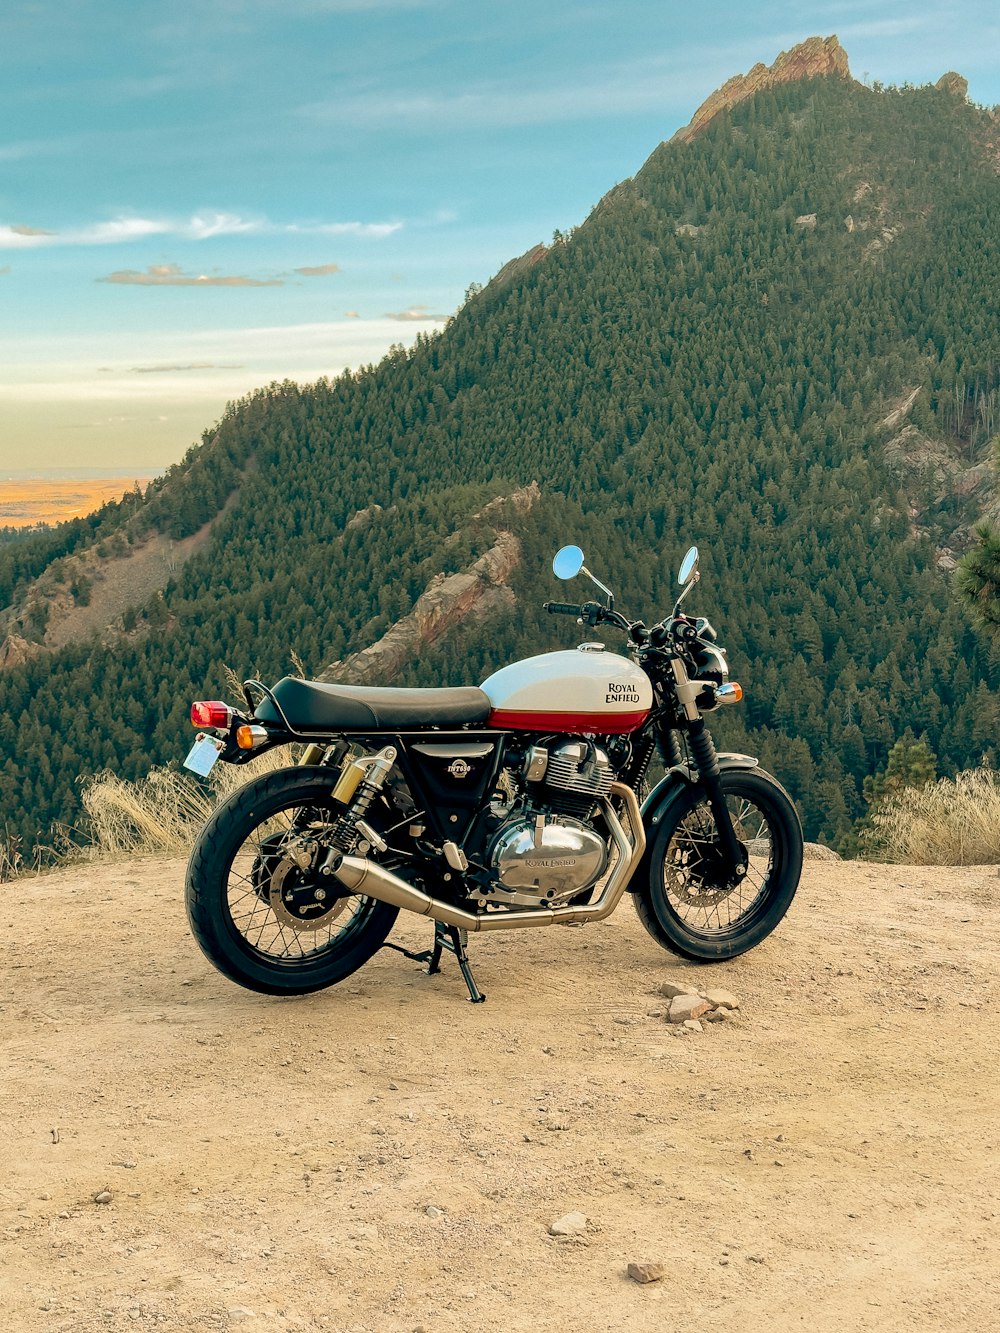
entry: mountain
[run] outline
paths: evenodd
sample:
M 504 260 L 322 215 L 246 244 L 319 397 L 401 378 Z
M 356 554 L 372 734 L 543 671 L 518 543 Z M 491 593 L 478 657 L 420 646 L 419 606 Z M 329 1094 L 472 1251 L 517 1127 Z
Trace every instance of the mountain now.
M 554 548 L 573 539 L 625 608 L 649 618 L 670 608 L 677 559 L 691 540 L 704 552 L 696 609 L 712 617 L 748 699 L 719 722 L 721 742 L 756 752 L 794 791 L 810 837 L 843 842 L 863 809 L 861 786 L 907 729 L 926 739 L 948 773 L 997 753 L 996 665 L 957 607 L 948 576 L 978 517 L 998 511 L 994 452 L 1000 397 L 1000 120 L 967 102 L 963 80 L 950 72 L 934 87 L 877 88 L 855 82 L 836 39 L 814 39 L 725 87 L 684 133 L 657 147 L 639 173 L 610 190 L 577 229 L 536 247 L 470 296 L 442 332 L 378 364 L 310 387 L 272 384 L 234 405 L 188 456 L 147 491 L 47 533 L 0 547 L 0 624 L 8 665 L 0 671 L 0 798 L 9 836 L 46 842 L 52 822 L 78 823 L 79 777 L 108 765 L 131 778 L 186 751 L 188 700 L 226 693 L 226 668 L 276 678 L 297 656 L 307 674 L 356 669 L 360 655 L 402 621 L 413 651 L 395 679 L 420 684 L 476 681 L 505 659 L 574 642 L 576 626 L 544 617 L 539 603 L 558 592 L 548 565 Z M 481 595 L 460 595 L 439 615 L 423 597 L 457 576 L 478 579 Z M 534 483 L 530 505 L 513 499 Z

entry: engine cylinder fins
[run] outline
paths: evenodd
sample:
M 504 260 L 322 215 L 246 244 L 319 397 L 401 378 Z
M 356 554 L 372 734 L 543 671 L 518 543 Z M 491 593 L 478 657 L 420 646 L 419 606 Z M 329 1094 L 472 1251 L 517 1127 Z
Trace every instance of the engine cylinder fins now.
M 550 751 L 544 779 L 546 788 L 588 797 L 594 802 L 605 799 L 610 792 L 614 776 L 608 756 L 601 748 L 587 742 L 566 742 Z

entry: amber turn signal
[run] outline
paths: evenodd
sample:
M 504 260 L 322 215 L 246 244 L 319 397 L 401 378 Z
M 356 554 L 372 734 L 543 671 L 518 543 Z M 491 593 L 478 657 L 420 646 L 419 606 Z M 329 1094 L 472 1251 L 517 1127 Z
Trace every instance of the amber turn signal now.
M 262 727 L 248 724 L 239 726 L 236 730 L 235 735 L 237 746 L 242 750 L 251 750 L 267 739 L 267 731 Z
M 715 692 L 716 698 L 718 704 L 735 704 L 741 701 L 743 697 L 743 688 L 738 682 L 731 682 L 717 687 Z

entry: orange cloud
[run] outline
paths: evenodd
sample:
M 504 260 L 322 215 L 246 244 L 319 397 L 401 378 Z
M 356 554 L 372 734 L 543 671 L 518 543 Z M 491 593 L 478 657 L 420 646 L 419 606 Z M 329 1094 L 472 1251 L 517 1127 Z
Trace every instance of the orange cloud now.
M 270 287 L 284 285 L 282 279 L 256 279 L 245 275 L 193 274 L 185 273 L 179 266 L 172 264 L 150 265 L 144 272 L 136 270 L 119 270 L 97 280 L 118 285 L 163 286 Z

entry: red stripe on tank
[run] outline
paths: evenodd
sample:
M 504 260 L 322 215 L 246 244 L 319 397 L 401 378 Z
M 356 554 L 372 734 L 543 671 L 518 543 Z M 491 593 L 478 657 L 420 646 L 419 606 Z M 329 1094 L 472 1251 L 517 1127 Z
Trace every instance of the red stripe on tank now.
M 648 717 L 648 710 L 626 713 L 601 712 L 597 713 L 545 711 L 527 711 L 508 709 L 492 709 L 486 724 L 491 727 L 555 732 L 617 734 L 629 732 L 639 727 Z

